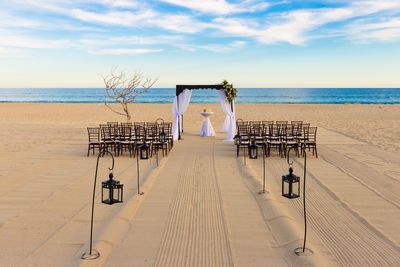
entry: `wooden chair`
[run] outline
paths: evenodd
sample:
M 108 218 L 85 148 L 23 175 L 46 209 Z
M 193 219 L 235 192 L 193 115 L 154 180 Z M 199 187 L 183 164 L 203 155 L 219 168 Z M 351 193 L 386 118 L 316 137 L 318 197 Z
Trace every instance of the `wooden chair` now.
M 278 150 L 280 156 L 284 155 L 283 154 L 283 151 L 281 137 L 281 125 L 275 124 L 270 124 L 268 128 L 269 128 L 268 132 L 266 136 L 266 155 L 269 156 L 270 156 L 271 152 L 271 148 L 272 150 L 274 148 Z
M 318 159 L 317 149 L 316 138 L 317 131 L 317 127 L 309 127 L 309 130 L 304 134 L 307 138 L 301 144 L 305 150 L 306 148 L 310 151 L 311 148 L 312 150 L 313 156 L 315 152 L 315 154 Z
M 117 156 L 119 156 L 119 140 L 115 139 L 115 132 L 114 127 L 110 126 L 106 125 L 108 126 L 101 126 L 100 128 L 101 136 L 101 140 L 102 144 L 105 148 L 109 148 L 114 151 L 114 155 Z
M 134 142 L 132 139 L 132 131 L 131 126 L 120 126 L 119 129 L 119 134 L 120 132 L 119 139 L 119 150 L 122 156 L 124 150 L 126 151 L 128 148 L 130 155 L 130 157 L 132 157 L 132 153 L 134 149 Z
M 304 143 L 304 141 L 308 139 L 308 133 L 309 131 L 310 123 L 302 123 L 300 132 L 298 134 L 296 137 L 296 140 L 297 138 L 299 143 Z
M 155 136 L 153 136 L 152 141 L 152 150 L 153 148 L 152 154 L 153 152 L 157 153 L 161 148 L 162 152 L 162 155 L 163 157 L 168 155 L 169 147 L 169 141 L 167 137 L 167 132 L 164 126 L 163 128 L 162 125 L 158 125 L 157 127 L 157 131 L 155 132 Z M 162 133 L 165 134 L 166 139 L 164 140 L 166 141 L 162 141 L 160 137 Z
M 263 135 L 264 131 L 263 124 L 259 123 L 256 123 L 252 125 L 251 124 L 249 129 L 250 133 L 250 138 L 255 141 L 256 144 L 259 145 L 263 145 L 264 143 L 264 137 Z
M 134 122 L 134 133 L 135 131 L 134 140 L 137 142 L 143 142 L 145 139 L 145 126 L 143 125 L 136 125 Z
M 123 122 L 119 124 L 121 125 L 119 126 L 126 127 L 132 127 L 133 126 L 132 122 Z
M 161 118 L 157 118 L 156 120 L 156 124 L 159 125 L 160 124 L 164 124 L 164 120 Z
M 91 150 L 93 150 L 93 156 L 95 152 L 96 147 L 97 148 L 99 148 L 99 154 L 102 147 L 102 145 L 100 137 L 100 128 L 98 127 L 87 127 L 88 137 L 88 149 L 87 156 L 89 156 L 90 149 Z
M 110 126 L 117 126 L 120 124 L 117 122 L 107 122 L 107 125 Z
M 250 144 L 249 128 L 247 124 L 239 124 L 238 126 L 237 124 L 238 133 L 236 136 L 235 143 L 237 147 L 237 157 L 239 157 L 239 154 L 240 148 L 247 149 L 249 144 Z
M 295 137 L 300 136 L 301 134 L 303 121 L 291 121 L 290 125 L 291 131 L 292 136 Z
M 293 133 L 290 131 L 286 131 L 286 135 L 284 135 L 281 141 L 282 143 L 282 148 L 284 157 L 286 158 L 287 152 L 290 148 L 292 148 L 296 151 L 296 155 L 299 156 L 299 143 L 298 139 L 294 138 Z M 289 129 L 288 127 L 287 129 Z

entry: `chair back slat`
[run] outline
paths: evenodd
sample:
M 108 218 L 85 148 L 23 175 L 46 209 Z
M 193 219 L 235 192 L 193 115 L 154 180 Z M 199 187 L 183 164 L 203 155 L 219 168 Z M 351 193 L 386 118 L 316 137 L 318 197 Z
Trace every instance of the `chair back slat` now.
M 100 128 L 98 127 L 87 127 L 88 136 L 89 142 L 100 142 Z

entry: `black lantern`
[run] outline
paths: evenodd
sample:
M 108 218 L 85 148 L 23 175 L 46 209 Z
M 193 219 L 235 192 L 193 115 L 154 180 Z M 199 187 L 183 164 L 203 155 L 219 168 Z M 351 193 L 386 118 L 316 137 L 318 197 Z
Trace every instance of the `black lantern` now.
M 258 157 L 258 147 L 255 143 L 255 142 L 254 140 L 248 148 L 249 156 L 250 159 L 257 159 Z
M 164 131 L 163 129 L 162 131 L 159 135 L 159 139 L 161 143 L 165 143 L 167 138 L 167 136 L 165 132 Z
M 140 158 L 141 160 L 146 159 L 146 160 L 149 159 L 149 153 L 150 148 L 148 144 L 147 143 L 143 143 L 139 148 L 140 154 Z
M 121 183 L 117 180 L 113 180 L 113 174 L 112 171 L 109 175 L 109 180 L 103 181 L 102 184 L 102 203 L 104 203 L 110 205 L 123 202 L 123 184 L 119 184 Z
M 293 174 L 293 168 L 291 167 L 289 167 L 289 174 L 282 176 L 282 196 L 286 197 L 290 199 L 298 198 L 300 194 L 300 177 Z M 294 190 L 293 191 L 295 184 L 297 184 L 297 190 L 295 193 Z

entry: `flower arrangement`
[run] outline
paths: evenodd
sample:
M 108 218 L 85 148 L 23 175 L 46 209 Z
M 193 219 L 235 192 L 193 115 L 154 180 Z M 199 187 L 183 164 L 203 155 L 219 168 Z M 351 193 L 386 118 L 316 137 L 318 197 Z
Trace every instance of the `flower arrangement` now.
M 225 95 L 227 101 L 231 104 L 232 104 L 232 101 L 236 98 L 237 94 L 237 89 L 233 87 L 233 84 L 229 84 L 227 80 L 223 80 L 223 82 L 219 85 L 222 85 Z

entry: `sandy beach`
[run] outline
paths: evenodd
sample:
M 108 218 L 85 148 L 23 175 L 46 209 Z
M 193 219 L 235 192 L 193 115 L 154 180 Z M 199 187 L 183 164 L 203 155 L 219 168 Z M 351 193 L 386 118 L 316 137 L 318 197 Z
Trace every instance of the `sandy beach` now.
M 136 183 L 136 160 L 126 155 L 116 158 L 114 175 L 125 186 L 124 203 L 111 206 L 100 204 L 100 181 L 107 179 L 107 168 L 111 162 L 109 157 L 101 159 L 95 209 L 94 232 L 94 246 L 102 256 L 94 261 L 81 261 L 81 254 L 88 251 L 89 242 L 91 198 L 96 159 L 93 155 L 87 156 L 87 127 L 110 121 L 124 121 L 122 117 L 111 112 L 102 104 L 59 104 L 1 103 L 0 108 L 0 158 L 1 162 L 0 229 L 0 266 L 400 266 L 400 105 L 293 105 L 247 104 L 237 105 L 237 117 L 246 120 L 301 120 L 317 127 L 318 158 L 308 155 L 307 191 L 308 215 L 308 247 L 315 251 L 311 257 L 296 257 L 292 251 L 303 243 L 303 208 L 301 199 L 289 200 L 281 197 L 281 176 L 288 173 L 286 160 L 275 155 L 266 159 L 267 194 L 258 194 L 262 184 L 262 160 L 248 160 L 244 166 L 243 157 L 236 158 L 236 149 L 232 143 L 222 141 L 226 135 L 220 131 L 224 116 L 218 104 L 191 104 L 184 116 L 183 140 L 177 142 L 169 155 L 161 160 L 160 166 L 156 167 L 155 159 L 141 162 L 141 184 L 144 195 L 138 197 Z M 133 104 L 131 108 L 133 121 L 154 121 L 160 117 L 172 122 L 172 104 Z M 218 135 L 214 138 L 202 138 L 198 134 L 202 120 L 200 113 L 204 108 L 212 109 L 215 113 L 211 120 Z M 302 176 L 303 158 L 294 158 L 295 174 Z

